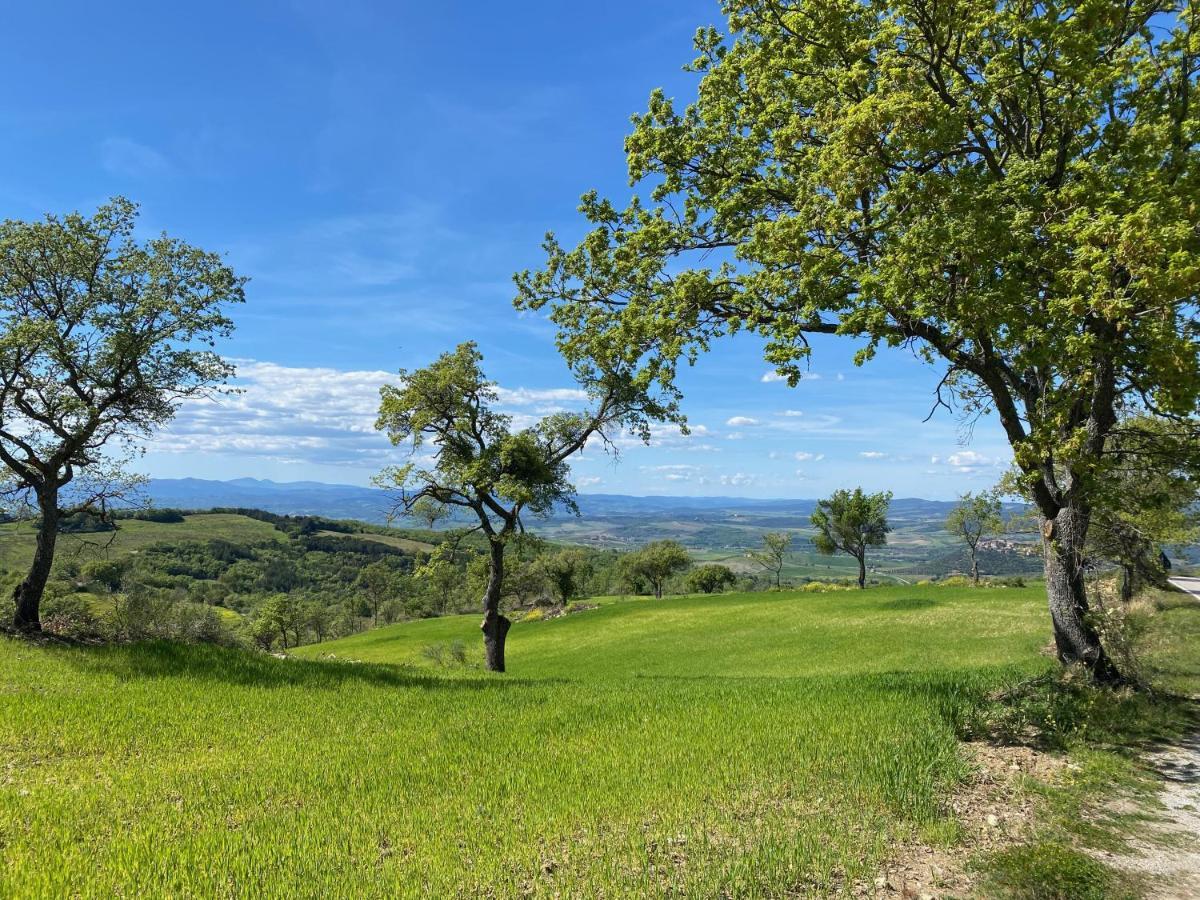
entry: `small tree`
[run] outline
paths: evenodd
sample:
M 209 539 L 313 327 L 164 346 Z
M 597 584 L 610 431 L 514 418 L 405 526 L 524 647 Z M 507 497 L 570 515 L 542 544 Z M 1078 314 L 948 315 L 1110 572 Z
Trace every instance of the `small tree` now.
M 627 578 L 635 582 L 639 581 L 648 585 L 657 599 L 662 599 L 665 583 L 673 576 L 687 569 L 691 564 L 691 559 L 686 549 L 674 540 L 662 540 L 649 543 L 640 550 L 632 552 L 625 557 L 625 570 Z
M 395 598 L 400 591 L 401 577 L 385 560 L 380 559 L 363 567 L 355 581 L 355 586 L 367 601 L 371 610 L 373 627 L 378 627 L 380 610 L 388 602 Z
M 14 591 L 14 628 L 28 633 L 40 630 L 40 603 L 52 564 L 61 520 L 81 511 L 106 511 L 108 502 L 129 485 L 109 451 L 116 445 L 147 435 L 171 419 L 182 399 L 205 395 L 219 388 L 234 370 L 209 348 L 233 330 L 224 306 L 243 299 L 243 282 L 216 254 L 206 253 L 165 235 L 139 244 L 132 238 L 137 207 L 118 197 L 88 218 L 75 214 L 32 222 L 10 220 L 0 224 L 0 461 L 10 474 L 10 489 L 32 494 L 41 517 L 30 571 Z
M 592 571 L 591 561 L 585 552 L 575 549 L 565 549 L 543 556 L 540 560 L 541 567 L 560 602 L 565 604 L 579 596 L 583 581 L 591 575 Z
M 455 549 L 450 545 L 445 543 L 438 546 L 423 563 L 417 566 L 413 573 L 415 579 L 425 584 L 436 600 L 438 614 L 445 615 L 449 610 L 450 598 L 464 582 L 464 571 L 455 561 Z
M 736 582 L 736 574 L 726 566 L 718 564 L 708 564 L 695 569 L 688 575 L 688 588 L 694 592 L 709 594 L 724 591 Z
M 428 442 L 435 446 L 433 463 L 426 468 L 414 462 L 384 470 L 378 483 L 401 490 L 398 507 L 407 512 L 423 499 L 472 513 L 479 523 L 468 531 L 480 531 L 487 540 L 490 570 L 482 602 L 484 615 L 481 623 L 488 669 L 501 672 L 505 670 L 504 645 L 511 622 L 500 613 L 506 545 L 523 531 L 523 514 L 546 515 L 557 505 L 575 508 L 567 461 L 595 435 L 610 448 L 612 432 L 627 428 L 648 436 L 649 420 L 674 417 L 674 408 L 653 402 L 646 393 L 650 379 L 625 377 L 620 371 L 581 365 L 575 373 L 595 404 L 587 413 L 553 413 L 527 429 L 513 430 L 511 417 L 491 408 L 499 395 L 480 367 L 482 357 L 473 343 L 465 343 L 421 370 L 401 371 L 401 386 L 384 385 L 377 427 L 386 432 L 394 445 L 407 444 L 411 458 Z
M 999 496 L 993 490 L 976 494 L 968 492 L 963 494 L 948 516 L 945 525 L 947 531 L 964 541 L 968 548 L 971 567 L 971 575 L 975 584 L 979 584 L 980 578 L 978 563 L 978 545 L 985 535 L 1000 532 L 1004 527 Z
M 763 550 L 748 552 L 748 557 L 772 575 L 776 589 L 780 589 L 782 571 L 793 537 L 790 533 L 782 532 L 767 532 L 762 536 L 763 544 Z
M 409 516 L 423 524 L 427 530 L 434 530 L 440 521 L 448 517 L 449 511 L 445 505 L 439 503 L 428 497 L 424 497 L 414 503 L 408 512 Z
M 127 561 L 122 560 L 101 559 L 88 562 L 81 570 L 81 576 L 86 582 L 98 584 L 104 588 L 108 593 L 116 593 L 120 589 L 128 567 Z
M 853 492 L 839 489 L 829 499 L 819 500 L 817 509 L 812 513 L 811 522 L 818 533 L 811 539 L 818 553 L 829 555 L 839 551 L 850 555 L 858 561 L 858 586 L 865 589 L 866 573 L 866 548 L 886 545 L 888 531 L 887 512 L 892 496 L 891 492 L 864 494 L 861 488 L 855 488 Z

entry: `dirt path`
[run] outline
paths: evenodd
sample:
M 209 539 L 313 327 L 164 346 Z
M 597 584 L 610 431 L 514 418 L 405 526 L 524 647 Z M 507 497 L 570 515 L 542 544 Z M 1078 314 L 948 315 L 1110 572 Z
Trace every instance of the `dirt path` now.
M 1197 900 L 1200 896 L 1200 733 L 1178 743 L 1150 752 L 1143 760 L 1163 779 L 1158 799 L 1162 806 L 1162 810 L 1153 810 L 1156 819 L 1145 824 L 1137 837 L 1129 842 L 1133 852 L 1126 855 L 1109 855 L 1105 861 L 1116 868 L 1148 877 L 1147 897 L 1156 900 Z

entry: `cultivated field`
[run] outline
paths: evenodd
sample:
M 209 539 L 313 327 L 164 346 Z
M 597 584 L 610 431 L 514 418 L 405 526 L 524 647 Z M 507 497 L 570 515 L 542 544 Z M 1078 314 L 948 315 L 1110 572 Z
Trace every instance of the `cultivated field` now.
M 512 628 L 508 676 L 491 676 L 469 666 L 436 666 L 424 648 L 463 640 L 471 662 L 479 652 L 475 617 L 454 617 L 391 627 L 299 651 L 305 661 L 202 647 L 152 645 L 82 649 L 0 642 L 0 841 L 5 859 L 0 894 L 7 896 L 684 896 L 823 894 L 874 873 L 892 841 L 914 835 L 933 842 L 954 833 L 941 802 L 964 771 L 955 729 L 974 704 L 1000 682 L 1046 669 L 1044 604 L 1039 589 L 899 587 L 856 593 L 743 595 L 606 602 L 598 609 Z

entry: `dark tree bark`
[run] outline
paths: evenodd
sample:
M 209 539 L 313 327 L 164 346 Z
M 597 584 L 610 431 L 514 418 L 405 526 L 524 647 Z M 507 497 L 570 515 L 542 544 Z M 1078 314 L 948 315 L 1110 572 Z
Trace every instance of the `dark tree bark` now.
M 865 552 L 861 555 L 856 557 L 858 564 L 858 585 L 860 589 L 865 589 L 866 574 L 865 559 Z
M 40 605 L 52 567 L 59 523 L 58 494 L 57 489 L 46 487 L 36 491 L 41 519 L 37 536 L 34 556 L 30 570 L 23 581 L 14 589 L 13 598 L 15 608 L 13 626 L 18 631 L 28 633 L 41 632 Z
M 498 672 L 505 672 L 505 640 L 512 622 L 499 611 L 504 573 L 504 543 L 498 540 L 489 541 L 490 553 L 489 577 L 483 600 L 484 616 L 481 625 L 485 648 L 487 670 Z
M 1088 619 L 1089 608 L 1084 577 L 1084 548 L 1091 511 L 1077 503 L 1064 506 L 1054 519 L 1042 519 L 1045 579 L 1058 660 L 1065 665 L 1083 664 L 1097 682 L 1111 685 L 1120 684 L 1123 679 L 1101 644 L 1100 636 Z

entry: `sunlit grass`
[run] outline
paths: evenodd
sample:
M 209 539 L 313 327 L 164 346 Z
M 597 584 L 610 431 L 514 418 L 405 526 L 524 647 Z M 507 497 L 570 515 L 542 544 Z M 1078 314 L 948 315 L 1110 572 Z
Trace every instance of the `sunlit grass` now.
M 435 668 L 420 650 L 439 641 L 479 641 L 475 616 L 401 625 L 303 651 L 377 661 L 282 660 L 238 651 L 158 645 L 112 648 L 36 648 L 0 642 L 0 838 L 4 861 L 0 896 L 355 896 L 736 896 L 821 895 L 856 878 L 871 878 L 890 843 L 943 820 L 942 800 L 963 771 L 955 730 L 972 705 L 1000 681 L 1045 668 L 1042 601 L 1036 589 L 955 590 L 929 587 L 820 595 L 749 595 L 607 602 L 600 609 L 512 629 L 509 676 Z

